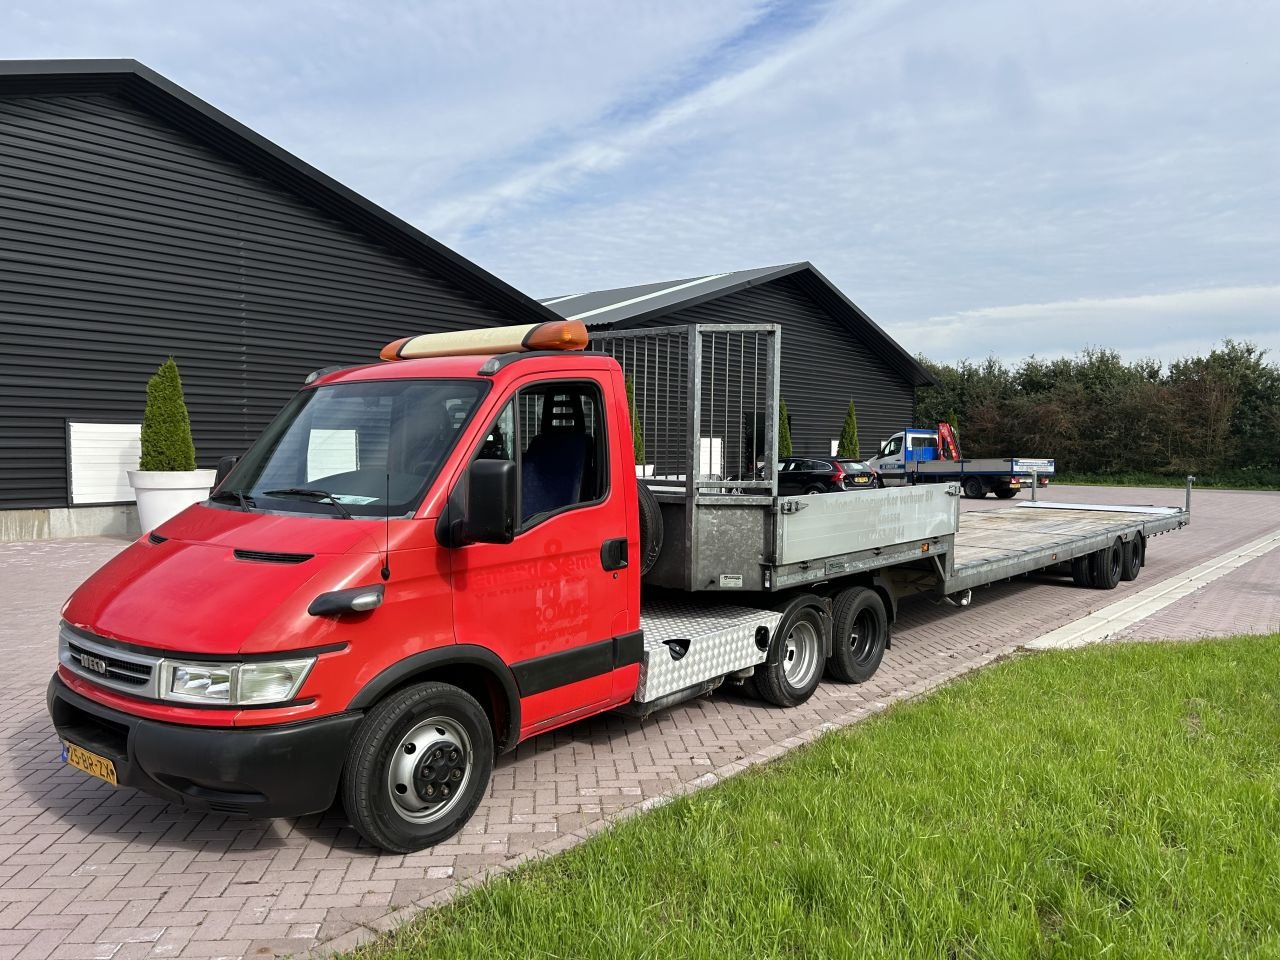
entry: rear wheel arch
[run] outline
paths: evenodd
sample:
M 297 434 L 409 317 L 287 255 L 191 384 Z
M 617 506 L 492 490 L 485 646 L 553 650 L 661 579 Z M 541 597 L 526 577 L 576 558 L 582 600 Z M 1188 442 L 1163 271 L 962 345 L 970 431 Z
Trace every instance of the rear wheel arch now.
M 519 691 L 509 667 L 492 651 L 476 645 L 451 645 L 414 654 L 388 667 L 366 684 L 347 705 L 349 710 L 367 710 L 406 687 L 429 681 L 447 683 L 465 691 L 481 704 L 490 720 L 498 754 L 514 748 L 519 738 L 521 709 Z

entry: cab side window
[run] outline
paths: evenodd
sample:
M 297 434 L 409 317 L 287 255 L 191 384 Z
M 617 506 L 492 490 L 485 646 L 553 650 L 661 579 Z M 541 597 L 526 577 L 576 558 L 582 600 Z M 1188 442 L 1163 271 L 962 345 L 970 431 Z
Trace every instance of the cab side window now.
M 902 436 L 895 436 L 885 443 L 884 456 L 894 456 L 901 452 L 902 448 Z
M 607 456 L 601 397 L 598 387 L 591 383 L 561 382 L 525 388 L 495 418 L 477 454 L 477 458 L 515 460 L 518 466 L 521 528 L 527 528 L 550 514 L 602 500 L 608 491 Z

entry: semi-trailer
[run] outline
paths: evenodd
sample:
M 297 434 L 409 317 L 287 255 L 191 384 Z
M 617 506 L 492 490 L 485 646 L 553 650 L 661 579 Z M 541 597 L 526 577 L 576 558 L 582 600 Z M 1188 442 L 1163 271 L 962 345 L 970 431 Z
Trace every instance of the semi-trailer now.
M 112 784 L 132 786 L 198 809 L 271 817 L 317 812 L 340 800 L 357 831 L 383 850 L 406 852 L 435 844 L 459 830 L 484 797 L 495 755 L 544 732 L 610 709 L 646 714 L 732 682 L 782 707 L 805 702 L 823 678 L 856 683 L 872 677 L 885 654 L 900 599 L 920 591 L 966 603 L 973 587 L 1035 571 L 1068 571 L 1079 585 L 1106 589 L 1139 575 L 1150 538 L 1189 523 L 1190 499 L 1185 509 L 1037 503 L 962 517 L 957 483 L 790 497 L 777 493 L 779 329 L 771 325 L 678 326 L 589 336 L 579 322 L 407 337 L 384 348 L 381 362 L 315 373 L 241 459 L 222 463 L 213 495 L 143 535 L 79 587 L 64 607 L 48 704 L 67 762 Z

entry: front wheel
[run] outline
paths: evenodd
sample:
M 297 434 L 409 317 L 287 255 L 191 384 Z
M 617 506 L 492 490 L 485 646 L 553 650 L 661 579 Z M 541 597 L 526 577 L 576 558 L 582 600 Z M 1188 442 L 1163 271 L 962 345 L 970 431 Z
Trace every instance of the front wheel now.
M 347 814 L 356 830 L 372 844 L 390 852 L 407 853 L 427 848 L 452 836 L 467 822 L 484 796 L 492 769 L 494 754 L 492 730 L 484 710 L 471 695 L 454 686 L 436 681 L 408 686 L 377 705 L 363 720 L 352 741 L 343 774 L 342 797 Z

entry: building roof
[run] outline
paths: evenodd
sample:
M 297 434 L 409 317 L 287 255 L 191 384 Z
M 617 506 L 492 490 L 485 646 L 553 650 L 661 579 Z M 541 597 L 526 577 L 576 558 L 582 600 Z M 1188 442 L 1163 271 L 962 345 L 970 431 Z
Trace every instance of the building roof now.
M 0 60 L 0 96 L 100 93 L 114 94 L 165 121 L 303 199 L 405 258 L 426 268 L 512 318 L 513 322 L 536 322 L 559 319 L 555 313 L 406 222 L 383 209 L 137 61 L 129 59 L 69 60 Z
M 810 263 L 799 262 L 760 268 L 542 299 L 541 303 L 565 318 L 582 320 L 588 327 L 622 329 L 637 326 L 683 309 L 738 292 L 750 287 L 790 277 L 820 305 L 866 343 L 915 386 L 935 385 L 936 381 L 926 369 Z

